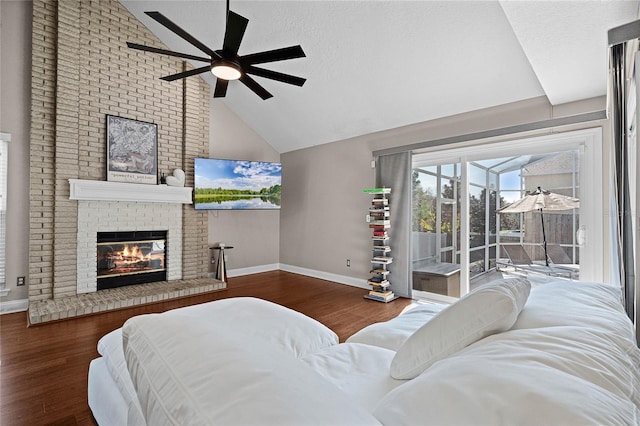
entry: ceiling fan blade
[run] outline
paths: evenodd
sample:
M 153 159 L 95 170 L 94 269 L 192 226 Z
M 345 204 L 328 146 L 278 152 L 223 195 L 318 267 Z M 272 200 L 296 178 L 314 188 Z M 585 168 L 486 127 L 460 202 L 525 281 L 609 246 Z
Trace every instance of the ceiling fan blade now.
M 227 54 L 236 55 L 240 46 L 243 37 L 248 24 L 248 19 L 229 10 L 227 18 L 227 25 L 224 38 L 223 49 Z
M 135 43 L 127 42 L 127 46 L 133 49 L 155 53 L 163 54 L 192 60 L 206 62 L 210 62 L 211 59 L 178 52 L 147 46 Z
M 266 90 L 248 75 L 244 73 L 240 79 L 241 82 L 264 100 L 272 97 L 273 95 Z
M 306 56 L 301 46 L 297 45 L 273 50 L 256 53 L 243 56 L 240 58 L 242 62 L 249 65 L 286 60 L 304 57 Z
M 229 80 L 217 79 L 214 94 L 214 98 L 225 97 L 226 95 Z
M 183 78 L 203 73 L 211 70 L 211 65 L 206 65 L 206 66 L 188 71 L 175 74 L 163 77 L 160 78 L 163 80 L 168 81 L 172 81 Z
M 213 58 L 221 59 L 220 55 L 202 43 L 183 29 L 163 15 L 159 12 L 155 11 L 145 12 L 147 15 L 191 44 L 209 55 Z
M 298 86 L 303 86 L 307 79 L 299 77 L 278 72 L 266 69 L 253 66 L 250 66 L 245 69 L 245 72 L 251 74 L 262 77 Z

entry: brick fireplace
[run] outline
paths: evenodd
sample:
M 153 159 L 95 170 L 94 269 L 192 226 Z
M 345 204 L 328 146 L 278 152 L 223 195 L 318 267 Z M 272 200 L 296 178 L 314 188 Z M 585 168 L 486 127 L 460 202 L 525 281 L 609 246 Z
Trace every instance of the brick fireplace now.
M 183 224 L 182 204 L 191 204 L 192 189 L 172 187 L 70 179 L 70 198 L 78 201 L 77 244 L 77 294 L 94 292 L 98 289 L 97 278 L 98 273 L 96 259 L 97 253 L 98 233 L 104 233 L 147 231 L 164 231 L 166 235 L 166 245 L 167 249 L 165 263 L 167 281 L 182 279 Z
M 98 233 L 122 231 L 142 231 L 163 230 L 167 232 L 166 280 L 182 279 L 182 229 L 181 206 L 174 204 L 134 203 L 107 201 L 78 201 L 78 208 L 79 213 L 77 247 L 77 293 L 85 293 L 97 291 L 97 273 L 96 254 Z
M 155 123 L 158 127 L 158 170 L 168 175 L 178 168 L 186 172 L 186 187 L 193 187 L 193 158 L 209 156 L 209 113 L 211 98 L 210 88 L 203 79 L 196 77 L 170 83 L 159 80 L 159 76 L 189 68 L 182 61 L 161 55 L 137 54 L 126 47 L 125 40 L 136 40 L 144 44 L 163 47 L 162 43 L 116 0 L 92 1 L 69 0 L 62 2 L 33 0 L 31 129 L 30 134 L 30 173 L 29 316 L 31 323 L 96 312 L 192 294 L 211 289 L 207 276 L 208 268 L 207 214 L 193 209 L 189 203 L 143 198 L 134 188 L 137 184 L 122 183 L 123 187 L 107 190 L 107 195 L 101 200 L 79 197 L 69 185 L 74 179 L 87 182 L 92 193 L 92 185 L 114 184 L 106 181 L 106 114 Z M 97 232 L 159 229 L 167 232 L 167 281 L 111 289 L 96 291 L 96 250 Z M 144 185 L 143 194 L 167 193 L 175 189 L 159 185 Z

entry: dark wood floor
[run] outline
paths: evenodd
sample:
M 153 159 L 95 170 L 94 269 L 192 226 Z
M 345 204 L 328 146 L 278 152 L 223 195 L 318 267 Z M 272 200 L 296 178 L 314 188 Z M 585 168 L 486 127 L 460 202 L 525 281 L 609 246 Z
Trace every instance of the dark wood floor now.
M 141 314 L 161 312 L 175 308 L 229 297 L 252 296 L 268 300 L 294 309 L 318 320 L 336 332 L 342 341 L 361 328 L 372 323 L 387 320 L 397 315 L 411 302 L 407 299 L 400 299 L 388 304 L 363 299 L 366 290 L 281 271 L 275 271 L 229 279 L 227 290 L 186 298 L 28 327 L 26 312 L 0 315 L 0 425 L 96 425 L 87 404 L 87 382 L 89 361 L 98 356 L 96 345 L 100 337 L 123 324 L 130 317 Z

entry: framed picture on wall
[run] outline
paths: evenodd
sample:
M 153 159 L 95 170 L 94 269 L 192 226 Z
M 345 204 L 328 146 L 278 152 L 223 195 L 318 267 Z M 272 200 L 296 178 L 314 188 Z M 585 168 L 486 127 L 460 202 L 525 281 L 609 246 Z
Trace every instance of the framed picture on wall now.
M 106 135 L 107 181 L 147 184 L 157 184 L 158 174 L 158 141 L 157 124 L 146 122 L 110 115 L 106 115 Z

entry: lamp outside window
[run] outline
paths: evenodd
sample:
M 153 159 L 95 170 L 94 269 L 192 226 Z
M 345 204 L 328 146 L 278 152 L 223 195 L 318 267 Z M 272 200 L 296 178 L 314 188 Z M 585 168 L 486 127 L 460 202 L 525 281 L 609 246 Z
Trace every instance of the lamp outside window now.
M 212 74 L 216 77 L 225 80 L 236 80 L 240 78 L 242 74 L 239 64 L 228 60 L 222 59 L 217 61 L 212 65 L 211 70 Z

